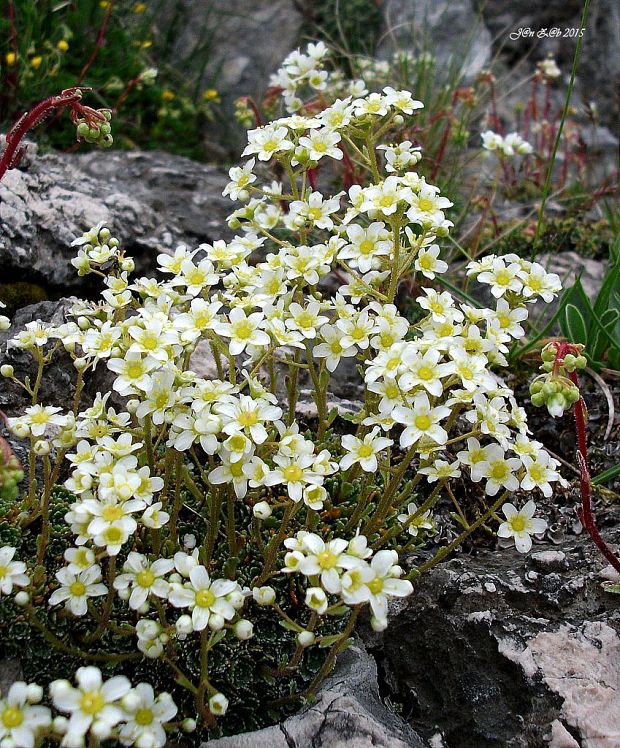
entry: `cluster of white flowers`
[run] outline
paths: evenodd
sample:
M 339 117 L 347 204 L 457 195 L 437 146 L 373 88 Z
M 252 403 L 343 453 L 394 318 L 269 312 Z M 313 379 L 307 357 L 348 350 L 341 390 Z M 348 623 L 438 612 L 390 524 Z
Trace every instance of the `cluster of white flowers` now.
M 96 742 L 114 737 L 121 745 L 142 748 L 162 748 L 166 743 L 166 727 L 176 714 L 178 709 L 169 693 L 163 692 L 156 696 L 150 684 L 140 683 L 134 688 L 125 676 L 117 676 L 104 681 L 98 667 L 80 667 L 75 673 L 76 687 L 64 679 L 51 682 L 49 689 L 52 705 L 64 715 L 53 717 L 51 708 L 38 705 L 43 697 L 43 688 L 37 684 L 18 681 L 12 684 L 4 698 L 0 698 L 0 743 L 8 748 L 32 748 L 44 736 L 57 738 L 65 748 L 82 748 L 87 734 Z
M 284 541 L 288 551 L 284 559 L 283 573 L 300 573 L 307 577 L 309 585 L 306 591 L 306 605 L 321 615 L 327 612 L 329 603 L 328 595 L 338 595 L 346 605 L 369 603 L 373 614 L 371 620 L 374 630 L 384 630 L 387 626 L 388 597 L 405 597 L 412 592 L 411 582 L 399 578 L 402 573 L 397 553 L 391 550 L 382 550 L 373 555 L 365 536 L 357 535 L 350 541 L 338 538 L 325 542 L 319 535 L 301 530 L 295 537 Z M 340 604 L 336 602 L 333 606 L 336 610 Z
M 376 629 L 387 625 L 387 599 L 411 593 L 395 552 L 376 546 L 371 532 L 388 522 L 405 536 L 433 528 L 432 515 L 402 496 L 396 501 L 398 485 L 409 465 L 438 489 L 466 469 L 474 482 L 484 481 L 486 495 L 537 488 L 548 494 L 558 475 L 555 461 L 529 436 L 525 413 L 491 366 L 506 366 L 510 343 L 523 336 L 528 302 L 551 299 L 559 289 L 559 278 L 515 256 L 487 257 L 469 265 L 468 273 L 491 286 L 495 309 L 475 308 L 434 287 L 424 287 L 416 300 L 423 318 L 412 325 L 394 305 L 399 279 L 417 273 L 430 281 L 448 270 L 437 242 L 453 226 L 444 212 L 453 204 L 411 168 L 419 156 L 410 143 L 377 147 L 392 117 L 411 116 L 421 105 L 409 92 L 385 87 L 383 92 L 342 99 L 312 117 L 290 116 L 249 132 L 245 154 L 254 158 L 231 171 L 225 194 L 245 202 L 228 219 L 238 236 L 158 257 L 163 279 L 128 279 L 132 264 L 105 226 L 96 226 L 79 239 L 78 271 L 102 274 L 106 286 L 100 302 L 78 302 L 64 325 L 32 323 L 14 341 L 42 362 L 44 346 L 63 347 L 73 358 L 79 382 L 99 365 L 113 373 L 114 408 L 108 394 L 98 394 L 90 407 L 67 414 L 52 406 L 33 405 L 9 424 L 18 436 L 29 437 L 37 455 L 55 450 L 72 465 L 65 487 L 76 497 L 65 518 L 74 536 L 48 602 L 84 617 L 94 605 L 110 610 L 117 597 L 136 622 L 130 633 L 146 658 L 162 657 L 191 635 L 252 637 L 252 623 L 240 614 L 246 604 L 274 605 L 274 614 L 282 615 L 274 587 L 263 584 L 278 574 L 296 573 L 305 587 L 306 615 L 313 623 L 297 633 L 303 647 L 318 638 L 321 618 L 368 604 Z M 65 682 L 53 685 L 53 702 L 71 715 L 64 745 L 90 728 L 101 739 L 123 721 L 121 739 L 140 745 L 163 745 L 157 725 L 175 706 L 145 686 L 132 691 L 124 677 L 103 683 L 93 668 L 78 671 L 78 688 Z M 224 515 L 230 545 L 235 549 L 235 503 L 251 508 L 252 533 L 266 569 L 244 587 L 228 569 L 213 577 L 213 551 Z M 330 376 L 347 358 L 363 372 L 364 404 L 354 418 L 358 432 L 321 444 L 328 420 L 326 405 Z M 330 485 L 359 476 L 384 488 L 368 517 L 351 526 L 349 540 L 320 525 L 320 510 L 339 499 L 328 492 Z M 372 180 L 325 198 L 307 175 L 328 159 L 340 162 L 347 147 L 366 161 Z M 200 499 L 201 521 L 208 517 L 207 538 L 179 551 L 177 520 L 184 507 L 181 485 Z M 309 437 L 297 419 L 299 371 L 311 377 L 319 420 L 318 437 Z M 28 582 L 9 549 L 0 560 L 0 588 L 4 594 Z M 286 65 L 291 80 L 313 80 L 311 61 L 324 55 L 318 44 L 308 56 L 292 55 Z M 191 366 L 198 346 L 211 348 L 218 377 L 203 378 Z M 279 162 L 286 181 L 263 184 L 254 159 Z M 542 523 L 513 519 L 506 515 L 519 549 Z M 226 712 L 227 697 L 213 692 L 206 708 L 215 716 Z M 284 510 L 280 534 L 270 537 L 262 523 Z M 302 505 L 312 532 L 287 524 Z M 335 269 L 343 283 L 334 294 L 325 282 Z M 469 432 L 450 439 L 458 417 Z M 453 457 L 450 446 L 467 438 L 466 445 Z M 398 445 L 400 467 L 393 470 L 392 451 Z M 135 737 L 148 723 L 152 740 Z
M 503 136 L 491 130 L 488 130 L 481 133 L 482 143 L 483 148 L 489 151 L 496 152 L 503 157 L 511 158 L 517 156 L 526 156 L 532 154 L 534 150 L 533 146 L 522 138 L 518 133 L 513 132 Z

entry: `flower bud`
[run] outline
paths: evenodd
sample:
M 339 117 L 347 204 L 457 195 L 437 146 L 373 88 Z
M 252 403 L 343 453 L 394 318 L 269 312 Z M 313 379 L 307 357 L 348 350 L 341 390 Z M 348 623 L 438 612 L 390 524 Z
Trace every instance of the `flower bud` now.
M 249 620 L 245 619 L 241 619 L 234 625 L 233 630 L 236 637 L 241 640 L 247 640 L 253 636 L 253 624 Z
M 4 377 L 5 377 L 9 378 L 14 376 L 14 367 L 11 365 L 7 364 L 0 366 L 0 374 Z
M 43 689 L 40 685 L 33 683 L 27 685 L 27 691 L 26 698 L 29 703 L 34 704 L 38 703 L 42 700 L 43 696 Z
M 272 513 L 272 509 L 267 501 L 261 501 L 254 505 L 253 509 L 253 513 L 255 517 L 262 520 L 266 519 L 270 517 Z
M 310 646 L 315 643 L 316 637 L 314 633 L 310 631 L 301 631 L 297 636 L 297 640 L 298 644 L 304 648 Z
M 15 595 L 14 600 L 16 604 L 20 607 L 25 607 L 29 602 L 30 598 L 28 593 L 24 591 L 20 591 Z
M 79 357 L 74 360 L 73 364 L 76 370 L 79 371 L 84 371 L 88 366 L 88 360 L 83 357 Z
M 220 716 L 225 714 L 227 710 L 229 702 L 227 698 L 221 693 L 217 693 L 211 697 L 208 702 L 210 711 L 215 715 Z
M 187 635 L 193 632 L 193 624 L 191 616 L 187 615 L 182 615 L 175 623 L 177 634 Z
M 195 731 L 197 726 L 196 720 L 189 718 L 185 718 L 181 723 L 181 729 L 187 733 L 191 733 Z
M 68 719 L 63 716 L 58 716 L 53 719 L 52 724 L 52 728 L 53 732 L 62 735 L 64 735 L 67 729 L 68 723 Z
M 22 422 L 19 422 L 11 425 L 10 429 L 13 434 L 19 438 L 24 438 L 28 437 L 30 433 L 30 429 L 28 425 Z
M 0 315 L 0 331 L 5 331 L 9 329 L 10 327 L 10 322 L 9 318 L 4 315 Z
M 46 440 L 41 439 L 34 442 L 33 449 L 34 453 L 38 456 L 45 456 L 50 454 L 51 448 L 50 443 Z
M 210 629 L 214 631 L 218 631 L 223 628 L 225 623 L 225 619 L 221 615 L 212 613 L 209 619 L 208 625 Z
M 324 590 L 318 587 L 307 588 L 305 600 L 306 605 L 311 609 L 320 614 L 324 613 L 328 606 L 327 596 Z
M 270 605 L 274 602 L 276 597 L 276 593 L 273 587 L 267 586 L 263 586 L 258 588 L 253 588 L 252 591 L 253 598 L 257 604 L 264 606 Z

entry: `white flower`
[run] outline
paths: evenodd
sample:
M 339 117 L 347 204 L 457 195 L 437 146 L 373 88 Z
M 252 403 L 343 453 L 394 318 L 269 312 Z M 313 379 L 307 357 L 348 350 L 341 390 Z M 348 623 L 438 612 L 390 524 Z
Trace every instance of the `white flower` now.
M 166 598 L 168 594 L 170 585 L 162 577 L 174 568 L 174 560 L 161 558 L 150 563 L 144 555 L 131 551 L 123 565 L 123 573 L 116 577 L 114 581 L 114 589 L 119 590 L 126 590 L 131 586 L 132 590 L 129 599 L 129 607 L 135 610 L 143 605 L 151 594 L 161 598 Z
M 503 522 L 500 526 L 497 533 L 499 537 L 506 538 L 514 538 L 516 549 L 522 553 L 526 553 L 532 548 L 532 541 L 530 535 L 536 535 L 541 534 L 547 529 L 547 522 L 542 519 L 538 519 L 533 516 L 536 510 L 536 504 L 530 500 L 523 507 L 520 511 L 511 503 L 505 503 L 502 508 L 507 521 Z
M 26 563 L 19 561 L 12 561 L 16 551 L 16 548 L 9 546 L 4 546 L 0 548 L 0 593 L 4 595 L 11 595 L 14 586 L 25 587 L 29 585 L 30 581 L 26 573 Z
M 523 466 L 525 467 L 525 474 L 521 481 L 521 488 L 530 492 L 533 488 L 538 487 L 546 497 L 551 497 L 553 490 L 550 481 L 560 481 L 560 475 L 556 469 L 558 465 L 557 461 L 553 460 L 547 452 L 539 449 L 534 456 L 526 455 L 522 457 Z
M 215 630 L 219 630 L 222 626 L 224 621 L 231 620 L 235 614 L 235 609 L 226 598 L 232 592 L 240 589 L 238 584 L 234 581 L 226 579 L 218 579 L 212 581 L 206 569 L 202 566 L 196 566 L 189 571 L 189 582 L 183 586 L 174 584 L 169 593 L 169 600 L 172 605 L 179 608 L 188 607 L 192 610 L 192 621 L 194 630 L 202 632 L 208 625 Z
M 229 323 L 217 323 L 216 332 L 230 339 L 229 349 L 232 356 L 242 353 L 248 345 L 259 346 L 267 346 L 270 341 L 269 335 L 262 329 L 264 325 L 264 315 L 259 311 L 246 316 L 244 310 L 239 307 L 235 307 L 229 312 Z
M 384 222 L 373 222 L 368 227 L 364 228 L 356 224 L 347 225 L 346 232 L 350 242 L 341 249 L 338 254 L 339 259 L 352 260 L 351 264 L 363 273 L 379 267 L 378 258 L 389 255 L 393 246 L 390 234 Z
M 223 192 L 223 196 L 230 196 L 231 200 L 246 199 L 248 194 L 247 187 L 255 181 L 257 177 L 252 173 L 255 163 L 255 159 L 251 158 L 243 167 L 232 167 L 229 171 L 229 176 L 231 181 L 225 188 Z
M 147 683 L 138 683 L 124 698 L 122 704 L 125 714 L 123 719 L 125 723 L 120 730 L 119 739 L 124 745 L 134 745 L 138 748 L 164 748 L 167 738 L 164 725 L 175 717 L 177 708 L 170 694 L 164 692 L 155 697 L 154 691 L 151 685 Z
M 341 137 L 338 133 L 328 129 L 322 129 L 320 130 L 310 130 L 307 136 L 302 136 L 299 140 L 300 146 L 308 150 L 308 154 L 311 161 L 319 161 L 324 155 L 339 160 L 343 159 L 343 153 L 337 145 L 340 141 Z
M 427 247 L 424 247 L 419 251 L 414 264 L 415 269 L 421 272 L 426 278 L 433 279 L 436 273 L 440 274 L 446 272 L 448 268 L 448 263 L 439 259 L 440 248 L 435 243 Z
M 47 707 L 31 705 L 33 701 L 40 701 L 39 690 L 35 684 L 27 684 L 22 681 L 16 681 L 10 687 L 6 696 L 0 699 L 0 745 L 15 748 L 33 748 L 38 735 L 51 724 L 51 712 Z M 39 698 L 32 699 L 33 693 Z
M 487 479 L 485 490 L 488 495 L 495 496 L 501 487 L 509 491 L 516 491 L 520 485 L 515 473 L 521 465 L 521 460 L 517 458 L 506 458 L 504 450 L 499 444 L 491 444 L 486 447 L 485 454 L 485 461 L 479 465 L 480 474 Z
M 361 467 L 364 471 L 374 473 L 378 470 L 377 454 L 394 443 L 391 439 L 377 436 L 380 430 L 379 427 L 374 427 L 372 431 L 360 439 L 348 434 L 343 436 L 341 442 L 343 447 L 348 453 L 340 460 L 340 466 L 342 470 L 348 470 L 354 463 L 359 463 Z
M 447 432 L 438 423 L 452 413 L 450 408 L 445 406 L 438 406 L 431 408 L 427 393 L 418 393 L 410 407 L 397 406 L 392 412 L 392 416 L 395 421 L 406 426 L 400 438 L 400 447 L 407 448 L 425 436 L 439 444 L 445 444 L 448 438 Z
M 101 569 L 98 565 L 94 565 L 77 573 L 70 572 L 69 567 L 63 567 L 56 573 L 56 577 L 62 586 L 53 592 L 48 600 L 50 606 L 65 602 L 65 606 L 74 616 L 84 616 L 88 610 L 88 598 L 101 596 L 107 593 L 107 587 L 101 583 Z
M 292 141 L 288 139 L 289 132 L 286 127 L 278 127 L 276 123 L 248 131 L 248 144 L 242 153 L 243 156 L 253 154 L 257 154 L 259 160 L 264 161 L 270 160 L 274 154 L 292 149 L 294 146 Z
M 441 353 L 432 347 L 422 355 L 414 350 L 407 351 L 403 356 L 404 372 L 399 379 L 399 384 L 403 389 L 408 390 L 421 386 L 431 394 L 437 397 L 443 393 L 443 380 L 454 372 L 454 364 L 450 362 L 446 363 L 440 363 Z
M 407 507 L 407 513 L 398 515 L 397 519 L 402 523 L 407 525 L 407 530 L 413 537 L 417 537 L 421 530 L 434 530 L 435 527 L 430 510 L 420 513 L 412 520 L 410 518 L 418 513 L 418 505 L 414 502 L 410 502 Z
M 57 710 L 71 714 L 62 745 L 69 736 L 73 738 L 85 735 L 90 728 L 96 726 L 99 737 L 108 736 L 113 727 L 123 719 L 124 713 L 118 703 L 132 687 L 129 681 L 125 676 L 115 676 L 104 682 L 100 670 L 94 666 L 79 667 L 75 674 L 77 687 L 73 687 L 67 680 L 57 680 L 51 683 L 49 690 L 52 701 Z

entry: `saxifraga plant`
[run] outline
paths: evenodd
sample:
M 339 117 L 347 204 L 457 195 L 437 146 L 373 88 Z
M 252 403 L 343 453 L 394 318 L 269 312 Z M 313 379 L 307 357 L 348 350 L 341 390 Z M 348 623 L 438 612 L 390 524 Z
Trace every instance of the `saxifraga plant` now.
M 46 706 L 40 685 L 18 682 L 0 704 L 0 737 L 18 747 L 49 739 L 70 747 L 116 738 L 124 745 L 164 746 L 168 735 L 196 731 L 189 741 L 270 723 L 311 697 L 350 639 L 360 613 L 368 607 L 373 628 L 386 628 L 388 600 L 411 593 L 411 580 L 438 563 L 484 523 L 499 522 L 498 532 L 526 553 L 547 524 L 534 516 L 533 500 L 519 509 L 507 500 L 519 488 L 551 493 L 558 465 L 529 434 L 524 412 L 493 368 L 506 366 L 510 342 L 521 337 L 529 303 L 553 298 L 560 286 L 558 277 L 517 256 L 481 258 L 468 272 L 490 288 L 496 307 L 477 310 L 432 287 L 435 276 L 448 270 L 435 240 L 448 234 L 450 201 L 412 170 L 418 151 L 382 141 L 394 120 L 412 118 L 422 106 L 408 91 L 389 89 L 328 106 L 314 117 L 293 115 L 248 132 L 247 163 L 231 169 L 225 194 L 244 203 L 228 219 L 237 237 L 158 257 L 163 279 L 129 277 L 135 265 L 103 224 L 75 240 L 77 273 L 99 275 L 104 287 L 99 302 L 78 302 L 64 325 L 29 322 L 10 344 L 33 355 L 34 374 L 21 382 L 10 364 L 2 365 L 1 375 L 26 392 L 32 404 L 8 422 L 12 433 L 28 443 L 28 482 L 18 500 L 2 503 L 0 583 L 4 649 L 21 656 L 27 678 L 51 682 Z M 420 546 L 434 529 L 433 508 L 461 473 L 468 474 L 487 498 L 470 518 L 459 506 L 459 535 L 406 574 L 398 555 Z M 76 371 L 71 410 L 40 402 L 41 383 L 60 354 L 69 356 Z M 332 375 L 348 364 L 361 389 L 360 410 L 347 422 L 329 402 Z M 317 171 L 346 166 L 344 148 L 367 183 L 326 198 L 317 188 Z M 399 282 L 414 271 L 421 280 L 420 321 L 411 325 L 394 306 Z M 111 389 L 84 403 L 85 383 L 106 370 L 114 377 Z M 197 355 L 210 351 L 215 375 L 196 371 Z M 304 387 L 314 400 L 314 415 L 299 415 Z M 324 282 L 335 269 L 344 282 L 335 293 Z M 1 481 L 17 478 L 3 451 Z M 264 178 L 263 163 L 279 178 Z

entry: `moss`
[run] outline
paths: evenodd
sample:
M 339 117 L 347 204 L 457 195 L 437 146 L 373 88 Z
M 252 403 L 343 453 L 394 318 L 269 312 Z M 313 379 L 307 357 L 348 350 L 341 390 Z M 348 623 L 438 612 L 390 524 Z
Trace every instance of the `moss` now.
M 0 284 L 0 300 L 6 305 L 8 314 L 12 315 L 19 309 L 26 306 L 43 301 L 48 299 L 48 295 L 44 288 L 36 284 L 22 281 Z

